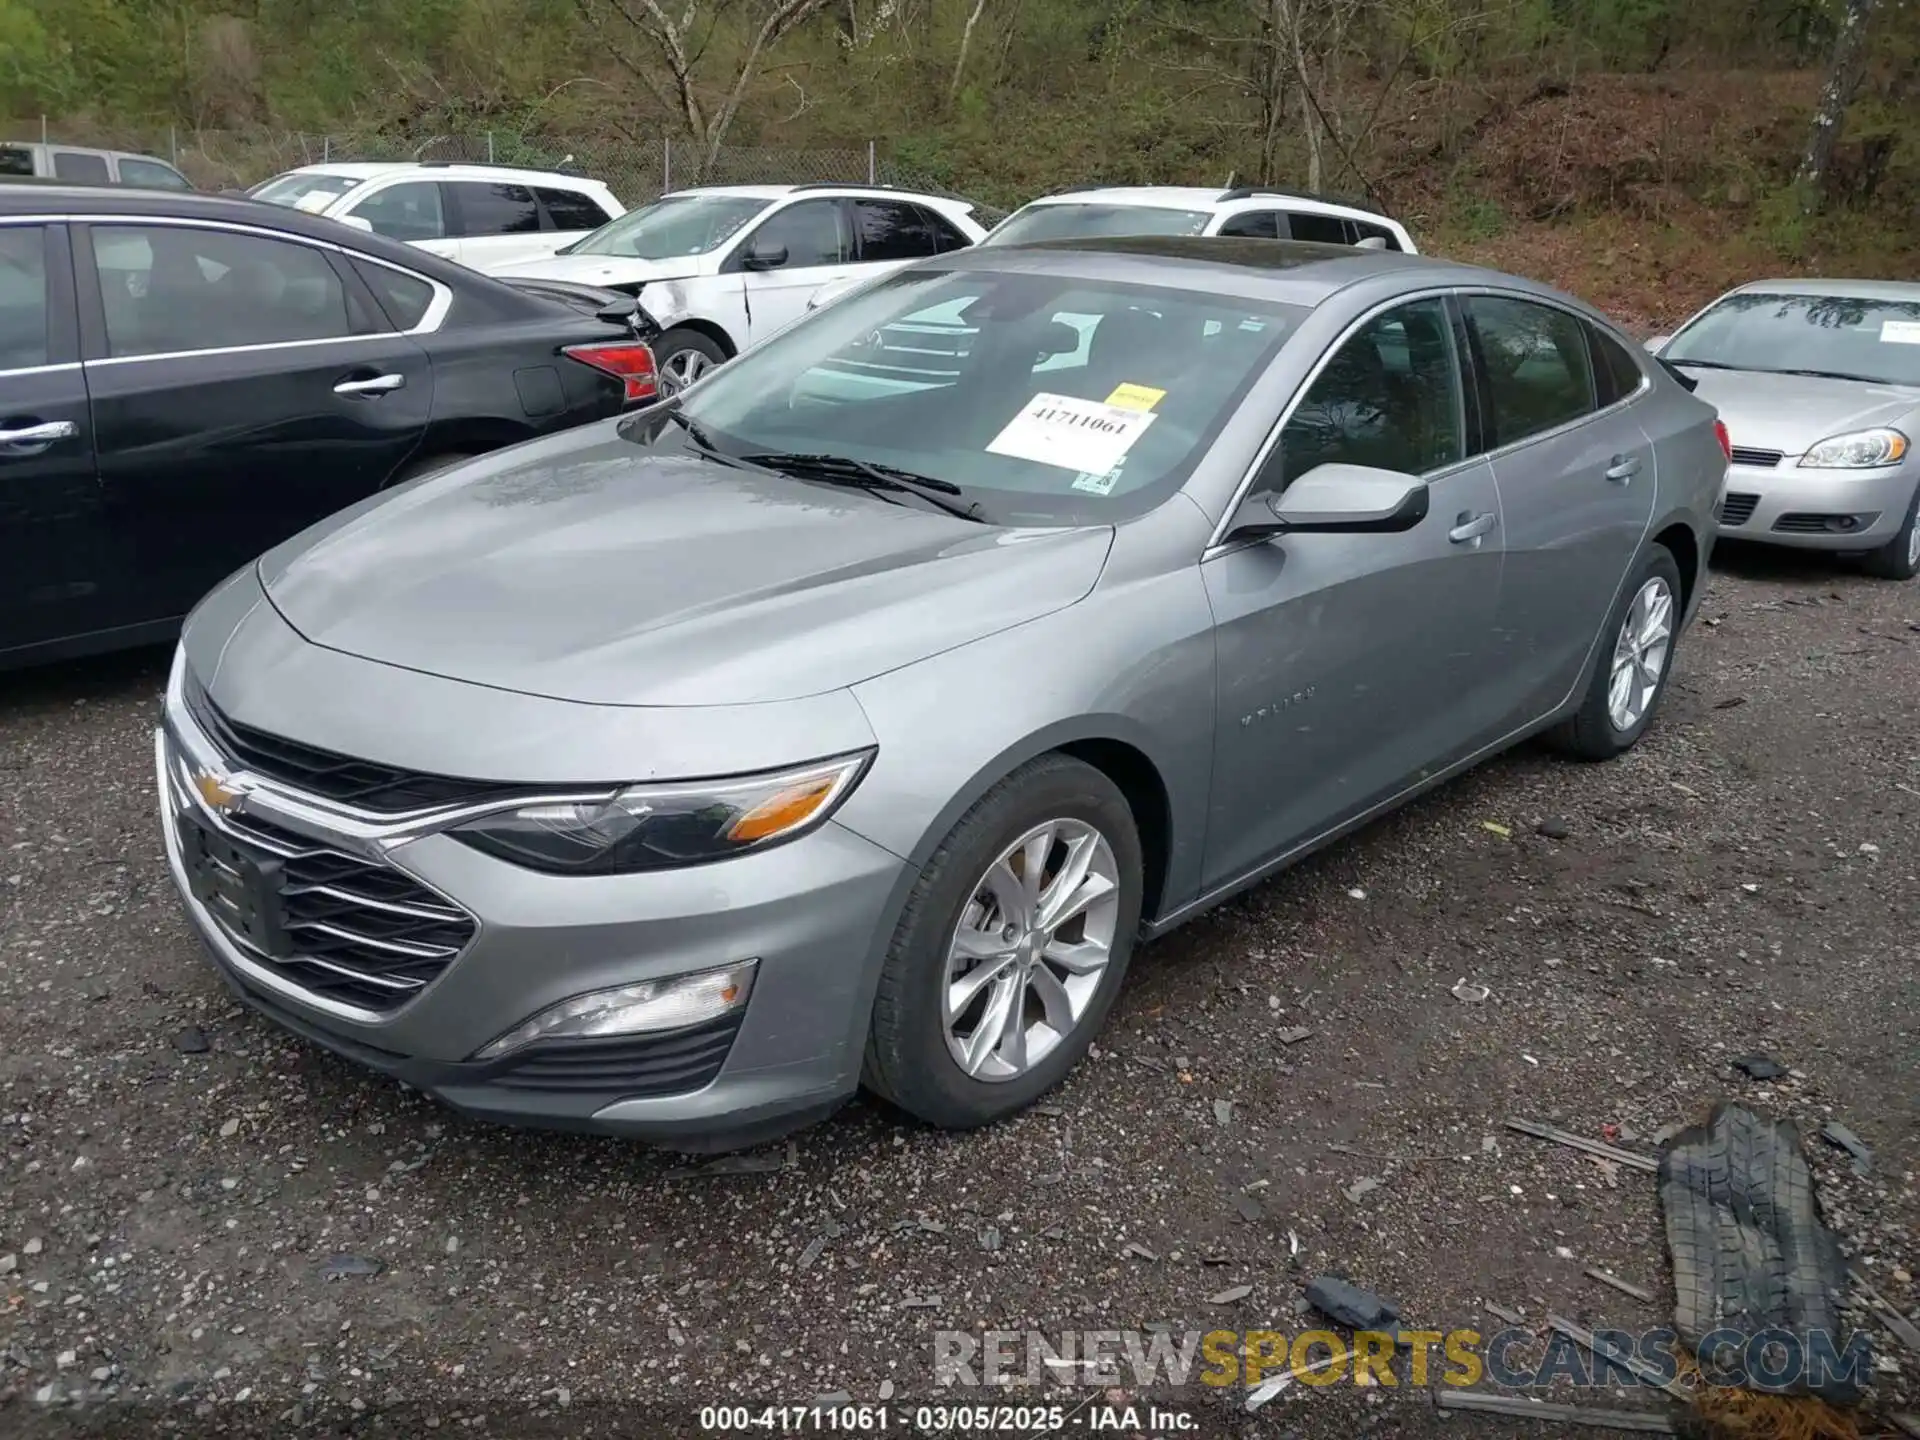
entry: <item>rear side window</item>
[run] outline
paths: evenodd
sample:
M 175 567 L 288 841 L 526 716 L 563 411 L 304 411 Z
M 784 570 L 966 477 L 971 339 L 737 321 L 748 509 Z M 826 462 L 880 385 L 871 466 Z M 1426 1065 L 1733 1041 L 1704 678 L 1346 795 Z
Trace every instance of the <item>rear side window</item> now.
M 56 178 L 67 179 L 82 183 L 109 183 L 109 168 L 105 157 L 78 151 L 56 150 L 54 154 L 54 170 Z
M 366 331 L 365 317 L 352 314 L 345 286 L 323 252 L 310 246 L 259 236 L 179 226 L 98 225 L 91 232 L 111 356 L 122 357 L 337 338 Z
M 1290 235 L 1294 240 L 1334 244 L 1351 244 L 1345 223 L 1341 218 L 1314 213 L 1289 212 L 1287 218 Z
M 377 263 L 354 257 L 352 263 L 362 278 L 373 291 L 380 305 L 395 328 L 410 331 L 422 322 L 433 299 L 433 287 L 423 280 Z
M 1273 211 L 1246 211 L 1228 217 L 1216 234 L 1223 236 L 1262 238 L 1280 238 L 1279 217 Z
M 1498 448 L 1572 421 L 1594 410 L 1596 397 L 1586 324 L 1566 311 L 1522 300 L 1474 295 L 1467 300 L 1467 314 L 1484 377 L 1491 427 L 1490 446 Z
M 1383 226 L 1349 219 L 1345 224 L 1350 233 L 1350 243 L 1357 244 L 1364 240 L 1375 239 L 1382 241 L 1387 250 L 1397 251 L 1401 248 L 1392 231 Z
M 33 176 L 36 172 L 33 152 L 22 147 L 0 147 L 0 175 L 21 176 Z
M 1596 328 L 1587 326 L 1595 375 L 1597 407 L 1603 409 L 1633 394 L 1643 383 L 1643 374 L 1637 362 L 1624 347 Z
M 461 221 L 461 235 L 479 237 L 538 232 L 541 228 L 540 211 L 530 189 L 519 184 L 466 182 L 453 185 Z
M 536 187 L 535 193 L 551 220 L 553 228 L 558 231 L 587 231 L 600 228 L 611 218 L 594 199 L 578 192 L 552 188 Z
M 124 157 L 117 163 L 122 184 L 126 185 L 180 191 L 192 189 L 189 182 L 173 168 L 157 161 Z
M 861 260 L 871 262 L 904 261 L 937 254 L 936 243 L 923 211 L 911 204 L 889 201 L 856 200 L 854 204 L 855 223 L 858 231 Z
M 48 297 L 44 229 L 38 225 L 0 227 L 0 371 L 40 366 L 48 363 Z
M 347 213 L 370 223 L 376 233 L 402 242 L 445 238 L 447 234 L 439 185 L 434 182 L 405 182 L 384 188 L 354 205 Z

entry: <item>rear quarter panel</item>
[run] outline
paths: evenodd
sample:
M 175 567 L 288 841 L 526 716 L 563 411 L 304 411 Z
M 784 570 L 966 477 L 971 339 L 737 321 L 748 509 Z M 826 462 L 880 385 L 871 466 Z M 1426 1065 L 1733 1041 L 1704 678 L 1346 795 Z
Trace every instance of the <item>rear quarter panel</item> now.
M 1651 534 L 1655 536 L 1675 525 L 1684 525 L 1693 535 L 1697 558 L 1696 575 L 1689 577 L 1689 605 L 1682 623 L 1690 623 L 1701 602 L 1707 568 L 1717 531 L 1717 513 L 1727 473 L 1727 461 L 1713 429 L 1718 412 L 1654 366 L 1652 394 L 1641 408 L 1641 423 L 1655 450 L 1657 489 Z

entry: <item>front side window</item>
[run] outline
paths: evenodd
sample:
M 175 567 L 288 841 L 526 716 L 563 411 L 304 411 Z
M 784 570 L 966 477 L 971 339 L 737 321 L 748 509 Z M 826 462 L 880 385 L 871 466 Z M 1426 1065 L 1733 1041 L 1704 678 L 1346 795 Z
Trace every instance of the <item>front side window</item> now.
M 906 261 L 935 254 L 939 248 L 925 215 L 917 206 L 898 202 L 859 200 L 854 202 L 855 223 L 857 227 L 861 259 L 865 261 Z
M 0 146 L 0 175 L 32 177 L 36 174 L 34 155 L 32 151 L 23 147 Z
M 0 371 L 30 368 L 49 363 L 49 304 L 44 231 L 39 225 L 0 227 Z
M 1830 377 L 1902 385 L 1920 385 L 1920 301 L 1793 293 L 1744 292 L 1725 297 L 1682 329 L 1663 349 L 1660 358 L 1679 365 Z
M 1209 212 L 1153 206 L 1086 202 L 1055 202 L 1033 204 L 1004 220 L 983 243 L 1018 244 L 1050 240 L 1138 236 L 1201 235 L 1209 219 Z
M 1459 461 L 1465 452 L 1461 377 L 1445 303 L 1435 299 L 1409 303 L 1378 315 L 1347 339 L 1312 383 L 1282 431 L 1280 442 L 1283 484 L 1321 465 L 1336 462 L 1373 467 L 1418 476 Z
M 540 202 L 546 209 L 555 231 L 592 231 L 606 224 L 610 218 L 595 200 L 579 192 L 554 188 L 536 187 L 536 194 Z
M 442 239 L 448 235 L 439 183 L 416 180 L 387 186 L 353 205 L 348 214 L 368 222 L 376 233 L 403 242 Z
M 919 207 L 933 237 L 936 251 L 942 253 L 970 247 L 973 241 L 946 217 L 930 207 Z
M 1387 250 L 1396 251 L 1400 249 L 1399 242 L 1391 230 L 1384 226 L 1352 220 L 1345 221 L 1351 235 L 1352 243 L 1358 244 L 1366 240 L 1379 240 Z
M 1152 508 L 1180 487 L 1305 312 L 1295 307 L 1219 295 L 1038 274 L 912 271 L 852 293 L 738 357 L 685 393 L 681 409 L 728 455 L 829 454 L 907 470 L 958 486 L 984 517 L 1005 524 L 1099 523 Z
M 602 226 L 573 245 L 568 253 L 660 261 L 709 254 L 730 242 L 772 203 L 767 197 L 697 194 L 664 197 L 635 209 Z
M 1241 212 L 1226 218 L 1217 234 L 1221 236 L 1261 238 L 1281 238 L 1276 212 L 1255 210 Z
M 323 252 L 305 245 L 258 236 L 180 226 L 98 225 L 91 232 L 103 303 L 109 355 L 123 357 L 345 337 L 366 329 L 353 321 L 345 288 Z
M 452 186 L 461 218 L 461 235 L 479 237 L 539 232 L 541 226 L 540 212 L 531 190 L 519 184 L 462 182 Z
M 771 215 L 752 235 L 746 245 L 756 255 L 771 256 L 784 249 L 786 258 L 770 266 L 778 270 L 840 265 L 849 259 L 840 201 L 816 198 L 791 204 Z
M 1584 322 L 1564 310 L 1524 300 L 1475 295 L 1467 300 L 1468 323 L 1475 337 L 1489 408 L 1489 449 L 1511 444 L 1577 419 L 1595 410 L 1596 395 Z
M 192 189 L 189 182 L 172 167 L 157 161 L 122 156 L 118 164 L 121 182 L 126 185 L 149 188 L 180 191 Z
M 104 156 L 80 151 L 56 150 L 53 157 L 55 177 L 85 184 L 107 184 L 110 178 L 108 162 Z

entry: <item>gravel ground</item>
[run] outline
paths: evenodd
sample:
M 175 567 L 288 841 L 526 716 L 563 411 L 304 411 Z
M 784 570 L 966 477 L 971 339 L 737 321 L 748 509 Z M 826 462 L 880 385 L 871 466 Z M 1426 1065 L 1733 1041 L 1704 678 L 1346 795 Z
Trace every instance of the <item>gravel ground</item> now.
M 1671 1280 L 1651 1177 L 1502 1129 L 1517 1114 L 1598 1139 L 1609 1124 L 1640 1141 L 1730 1095 L 1817 1128 L 1838 1117 L 1876 1150 L 1870 1176 L 1810 1138 L 1825 1211 L 1856 1265 L 1907 1314 L 1920 1314 L 1920 948 L 1920 588 L 1872 582 L 1818 560 L 1726 551 L 1650 738 L 1621 762 L 1582 768 L 1529 749 L 1492 764 L 1142 953 L 1098 1054 L 1036 1113 L 971 1137 L 931 1135 L 865 1102 L 761 1157 L 778 1168 L 720 1176 L 618 1142 L 487 1129 L 290 1038 L 236 1006 L 195 948 L 164 874 L 151 797 L 150 730 L 165 657 L 147 653 L 0 679 L 0 1295 L 0 1430 L 57 1428 L 67 1398 L 118 1396 L 191 1433 L 286 1431 L 348 1415 L 367 1433 L 691 1432 L 691 1405 L 718 1400 L 931 1399 L 935 1329 L 1304 1327 L 1296 1306 L 1310 1275 L 1334 1270 L 1397 1300 L 1410 1325 L 1498 1329 L 1487 1304 L 1639 1329 L 1671 1315 Z M 1249 1417 L 1240 1391 L 1161 1393 L 1208 1434 L 1319 1437 L 1423 1433 L 1439 1425 L 1422 1395 L 1343 1385 L 1290 1393 Z M 1920 1408 L 1920 1360 L 1881 1327 L 1872 1413 Z M 1792 1068 L 1772 1085 L 1740 1077 L 1727 1062 L 1757 1050 Z M 1477 1419 L 1444 1427 L 1462 1435 L 1581 1434 Z M 1582 1277 L 1591 1265 L 1651 1288 L 1648 1306 Z M 340 1255 L 379 1261 L 379 1273 L 326 1278 Z M 1481 1004 L 1449 993 L 1461 977 L 1491 989 Z M 1589 1403 L 1656 1404 L 1600 1392 Z

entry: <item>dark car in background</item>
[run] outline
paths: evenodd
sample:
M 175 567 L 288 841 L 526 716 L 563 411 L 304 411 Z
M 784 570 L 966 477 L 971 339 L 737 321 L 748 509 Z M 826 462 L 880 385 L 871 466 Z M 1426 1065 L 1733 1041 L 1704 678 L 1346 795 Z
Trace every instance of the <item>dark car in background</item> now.
M 0 667 L 166 639 L 197 599 L 226 574 L 320 518 L 388 487 L 468 457 L 615 413 L 656 393 L 646 319 L 631 299 L 583 286 L 522 288 L 323 217 L 222 197 L 0 183 Z

